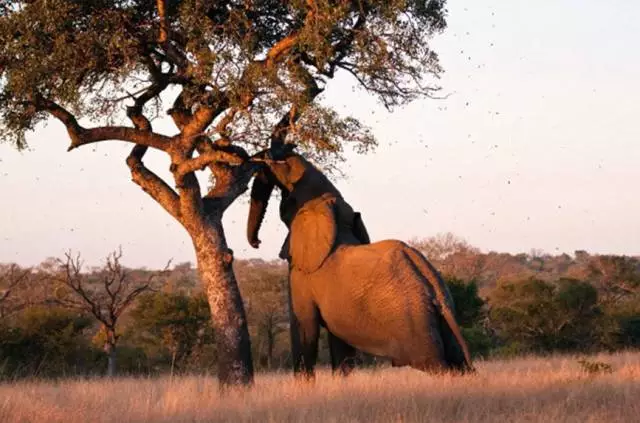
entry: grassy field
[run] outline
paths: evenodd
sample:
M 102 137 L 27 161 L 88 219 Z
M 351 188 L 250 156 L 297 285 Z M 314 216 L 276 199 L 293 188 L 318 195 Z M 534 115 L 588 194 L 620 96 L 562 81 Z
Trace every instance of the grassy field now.
M 432 376 L 407 368 L 395 369 L 361 370 L 347 379 L 333 378 L 328 372 L 320 372 L 314 384 L 296 383 L 290 373 L 258 376 L 255 387 L 248 391 L 219 395 L 216 380 L 210 377 L 163 378 L 159 379 L 73 380 L 58 382 L 22 382 L 0 385 L 0 423 L 31 422 L 173 422 L 362 422 L 629 422 L 640 421 L 640 352 L 587 357 L 591 362 L 602 361 L 611 365 L 611 373 L 599 372 L 591 375 L 578 361 L 582 356 L 561 356 L 548 359 L 526 358 L 503 361 L 477 362 L 478 374 L 470 376 Z

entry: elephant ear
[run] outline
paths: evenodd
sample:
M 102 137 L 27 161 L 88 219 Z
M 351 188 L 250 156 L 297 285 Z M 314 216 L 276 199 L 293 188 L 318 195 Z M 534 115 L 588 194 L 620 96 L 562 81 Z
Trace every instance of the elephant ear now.
M 337 228 L 334 208 L 332 204 L 325 201 L 308 208 L 302 208 L 295 216 L 291 226 L 290 243 L 290 253 L 292 264 L 295 268 L 300 270 L 305 273 L 309 273 L 313 272 L 319 268 L 332 250 L 337 236 Z

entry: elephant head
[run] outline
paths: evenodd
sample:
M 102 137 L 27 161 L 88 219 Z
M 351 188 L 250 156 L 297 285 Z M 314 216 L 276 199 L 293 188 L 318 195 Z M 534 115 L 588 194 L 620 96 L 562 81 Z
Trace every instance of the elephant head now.
M 281 189 L 282 199 L 280 211 L 281 218 L 289 227 L 290 221 L 285 220 L 286 214 L 284 207 L 285 203 L 289 196 L 295 175 L 292 175 L 286 160 L 291 154 L 296 145 L 293 144 L 287 144 L 265 150 L 253 156 L 251 160 L 260 164 L 261 168 L 255 176 L 250 195 L 251 201 L 247 230 L 247 237 L 250 244 L 253 248 L 258 248 L 261 242 L 258 237 L 258 234 L 264 218 L 269 200 L 273 190 L 277 186 Z
M 312 272 L 322 264 L 337 242 L 338 234 L 342 234 L 342 241 L 361 244 L 369 243 L 369 237 L 360 216 L 346 203 L 337 189 L 321 171 L 300 155 L 293 152 L 293 148 L 285 145 L 277 150 L 271 149 L 254 156 L 254 160 L 261 162 L 263 166 L 255 178 L 251 192 L 251 205 L 248 222 L 247 233 L 248 241 L 256 249 L 260 243 L 258 234 L 272 190 L 276 185 L 281 189 L 280 218 L 290 229 L 290 233 L 281 250 L 280 257 L 290 259 L 292 265 L 305 272 Z

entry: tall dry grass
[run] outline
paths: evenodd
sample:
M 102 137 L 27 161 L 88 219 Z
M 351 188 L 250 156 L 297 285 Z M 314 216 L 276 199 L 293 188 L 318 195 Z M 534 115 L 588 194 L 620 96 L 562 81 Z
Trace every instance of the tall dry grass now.
M 70 380 L 59 382 L 22 382 L 0 385 L 0 423 L 31 422 L 223 422 L 536 422 L 640 422 L 640 353 L 621 353 L 613 355 L 601 355 L 588 358 L 611 364 L 613 373 L 589 375 L 577 361 L 579 357 L 525 358 L 503 361 L 477 362 L 478 374 L 468 376 L 432 376 L 407 368 L 360 371 L 346 379 L 334 378 L 327 372 L 320 372 L 314 384 L 296 383 L 290 373 L 257 376 L 255 387 L 251 390 L 220 395 L 217 389 L 217 381 L 211 377 L 164 378 L 160 379 Z

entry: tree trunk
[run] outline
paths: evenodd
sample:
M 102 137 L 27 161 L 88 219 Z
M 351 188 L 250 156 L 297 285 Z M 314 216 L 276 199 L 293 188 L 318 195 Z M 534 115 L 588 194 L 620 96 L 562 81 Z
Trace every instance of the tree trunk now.
M 107 355 L 108 362 L 107 367 L 107 377 L 111 377 L 115 376 L 116 370 L 116 360 L 117 356 L 116 341 L 115 331 L 111 329 L 107 329 L 106 332 L 107 337 L 104 346 L 104 350 Z
M 275 325 L 272 316 L 270 316 L 268 324 L 269 324 L 267 335 L 267 366 L 268 370 L 272 370 L 273 353 L 275 345 Z
M 247 385 L 253 382 L 253 366 L 251 354 L 251 347 L 244 307 L 232 267 L 233 256 L 227 246 L 221 222 L 210 217 L 208 223 L 201 226 L 192 235 L 201 279 L 203 283 L 210 307 L 212 316 L 212 323 L 215 333 L 218 361 L 218 377 L 221 387 L 236 385 Z

